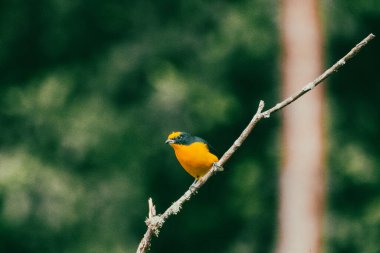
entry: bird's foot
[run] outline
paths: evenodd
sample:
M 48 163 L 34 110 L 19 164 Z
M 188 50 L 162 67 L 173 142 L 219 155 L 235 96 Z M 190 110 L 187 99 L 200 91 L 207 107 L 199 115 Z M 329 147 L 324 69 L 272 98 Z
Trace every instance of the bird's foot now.
M 216 173 L 217 172 L 224 171 L 224 168 L 216 162 L 214 162 L 212 168 L 213 168 L 213 172 Z
M 197 193 L 197 187 L 195 186 L 198 181 L 198 179 L 194 179 L 196 180 L 190 185 L 189 190 L 193 193 Z

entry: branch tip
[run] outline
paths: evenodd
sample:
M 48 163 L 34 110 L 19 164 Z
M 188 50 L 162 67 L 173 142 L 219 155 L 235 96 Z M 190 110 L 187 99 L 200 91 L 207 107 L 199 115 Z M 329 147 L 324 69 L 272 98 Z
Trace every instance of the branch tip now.
M 265 104 L 263 100 L 260 100 L 258 108 L 257 113 L 261 113 L 261 112 L 263 109 Z
M 149 212 L 148 217 L 151 218 L 155 216 L 156 214 L 156 210 L 154 205 L 153 202 L 152 198 L 150 197 L 148 200 Z

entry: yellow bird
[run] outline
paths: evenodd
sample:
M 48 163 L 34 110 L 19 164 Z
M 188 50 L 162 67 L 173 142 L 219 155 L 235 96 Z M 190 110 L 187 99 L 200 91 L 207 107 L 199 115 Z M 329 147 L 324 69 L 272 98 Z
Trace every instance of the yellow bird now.
M 193 136 L 188 133 L 184 132 L 172 132 L 168 137 L 165 143 L 170 145 L 174 150 L 176 156 L 178 160 L 181 165 L 191 176 L 195 178 L 194 184 L 212 168 L 213 164 L 219 160 L 218 157 L 210 150 L 213 150 L 211 146 L 203 139 L 199 137 Z

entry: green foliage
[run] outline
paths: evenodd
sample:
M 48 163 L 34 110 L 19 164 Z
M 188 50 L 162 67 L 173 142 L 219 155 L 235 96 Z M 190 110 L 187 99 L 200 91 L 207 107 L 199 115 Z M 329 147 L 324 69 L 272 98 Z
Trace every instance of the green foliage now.
M 144 219 L 147 215 L 147 198 L 152 196 L 159 213 L 181 195 L 193 180 L 179 166 L 171 151 L 163 142 L 171 131 L 182 130 L 204 137 L 222 154 L 235 139 L 257 108 L 259 99 L 263 99 L 270 105 L 277 101 L 278 59 L 277 3 L 273 1 L 149 1 L 90 1 L 86 0 L 74 1 L 45 0 L 41 1 L 7 1 L 0 4 L 0 252 L 133 252 L 145 229 Z M 226 170 L 208 183 L 179 214 L 167 221 L 158 239 L 153 239 L 152 252 L 245 252 L 270 252 L 273 248 L 276 225 L 277 179 L 277 120 L 273 117 L 257 128 L 226 166 Z M 378 134 L 377 90 L 375 48 L 371 47 L 353 63 L 344 68 L 329 86 L 331 105 L 331 165 L 329 191 L 328 248 L 335 252 L 374 252 L 380 228 L 378 193 L 379 179 L 377 150 L 373 140 Z M 361 1 L 357 8 L 341 0 L 326 17 L 334 15 L 344 21 L 326 22 L 329 41 L 329 59 L 336 59 L 369 31 L 377 33 L 380 21 L 375 1 Z
M 272 3 L 224 2 L 215 3 L 199 1 L 78 1 L 74 3 L 50 0 L 36 3 L 17 1 L 5 4 L 0 8 L 1 26 L 0 67 L 1 71 L 0 130 L 0 197 L 1 203 L 0 252 L 133 252 L 145 228 L 144 220 L 147 214 L 147 197 L 152 195 L 160 212 L 187 188 L 192 180 L 178 165 L 171 151 L 162 143 L 172 130 L 184 130 L 206 137 L 222 154 L 253 113 L 259 98 L 274 95 L 269 90 L 260 87 L 273 85 L 273 71 L 276 61 L 269 58 L 276 55 Z M 236 197 L 230 194 L 226 200 L 219 193 L 234 191 L 236 183 L 231 183 L 227 174 L 203 190 L 192 204 L 162 231 L 159 241 L 154 242 L 152 250 L 166 252 L 169 247 L 178 252 L 209 252 L 207 246 L 199 250 L 199 245 L 208 244 L 219 251 L 226 248 L 234 249 L 234 243 L 219 238 L 240 238 L 246 217 L 228 204 Z M 258 151 L 252 159 L 264 160 L 268 155 L 261 156 L 256 146 L 247 144 L 245 149 Z M 275 199 L 272 194 L 270 200 L 263 203 L 263 208 L 272 209 Z M 255 244 L 264 249 L 271 247 L 257 238 Z M 265 64 L 269 74 L 256 78 Z M 214 238 L 208 236 L 216 231 L 224 231 Z M 223 212 L 216 212 L 217 207 L 222 207 Z M 260 216 L 258 208 L 254 215 Z M 275 177 L 268 180 L 275 183 Z
M 378 252 L 379 248 L 378 239 L 380 235 L 380 221 L 378 216 L 380 209 L 378 198 L 379 194 L 380 176 L 379 166 L 380 162 L 378 155 L 379 144 L 376 140 L 379 134 L 380 113 L 378 109 L 379 80 L 378 69 L 380 49 L 377 41 L 363 51 L 358 58 L 344 68 L 338 75 L 334 75 L 329 81 L 330 116 L 331 123 L 329 133 L 329 177 L 328 205 L 330 211 L 326 220 L 327 248 L 329 252 Z M 328 23 L 333 25 L 327 27 L 329 32 L 330 61 L 339 58 L 345 50 L 353 45 L 370 32 L 379 35 L 380 11 L 379 1 L 338 1 L 329 9 Z

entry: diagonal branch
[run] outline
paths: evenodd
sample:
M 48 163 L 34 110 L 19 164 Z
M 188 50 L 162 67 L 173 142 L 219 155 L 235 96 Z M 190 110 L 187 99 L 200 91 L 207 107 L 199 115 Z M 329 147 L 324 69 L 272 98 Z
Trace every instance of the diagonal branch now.
M 314 88 L 328 77 L 333 73 L 338 71 L 346 62 L 352 58 L 370 41 L 376 37 L 371 33 L 364 39 L 353 48 L 348 53 L 322 74 L 313 81 L 304 86 L 298 93 L 290 97 L 289 97 L 263 113 L 269 116 L 270 114 L 279 110 L 293 102 Z
M 137 253 L 143 253 L 148 251 L 150 245 L 150 241 L 153 233 L 157 236 L 161 228 L 168 217 L 179 212 L 184 202 L 189 201 L 192 196 L 206 183 L 209 178 L 217 173 L 221 168 L 230 158 L 242 144 L 259 121 L 264 118 L 269 118 L 271 114 L 280 110 L 292 103 L 305 94 L 314 88 L 333 73 L 338 71 L 345 63 L 353 57 L 370 41 L 375 38 L 375 35 L 370 34 L 353 48 L 343 57 L 313 81 L 307 84 L 298 92 L 296 94 L 285 99 L 266 111 L 262 112 L 264 106 L 264 102 L 260 101 L 257 111 L 250 122 L 233 144 L 224 154 L 218 162 L 213 166 L 211 170 L 200 179 L 194 186 L 189 189 L 176 201 L 161 215 L 156 215 L 154 206 L 151 199 L 149 199 L 149 218 L 145 221 L 148 227 L 146 232 L 137 249 Z

